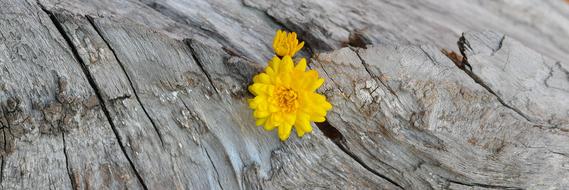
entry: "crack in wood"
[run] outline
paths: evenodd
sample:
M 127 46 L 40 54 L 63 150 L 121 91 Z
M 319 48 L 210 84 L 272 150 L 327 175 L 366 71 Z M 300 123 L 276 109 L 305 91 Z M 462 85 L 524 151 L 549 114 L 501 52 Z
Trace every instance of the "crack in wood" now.
M 271 7 L 266 10 L 260 9 L 256 7 L 250 5 L 245 2 L 245 0 L 241 0 L 241 3 L 243 7 L 248 8 L 261 13 L 265 15 L 268 19 L 281 28 L 290 32 L 296 32 L 298 35 L 298 39 L 302 39 L 307 36 L 305 35 L 309 35 L 311 34 L 303 29 L 305 29 L 304 27 L 292 26 L 288 26 L 287 24 L 280 21 L 274 16 L 270 15 L 268 11 Z M 309 57 L 313 57 L 312 56 L 316 51 L 317 50 L 313 47 L 309 45 L 312 43 L 306 43 L 305 42 L 304 47 L 308 56 Z M 319 49 L 327 50 L 331 50 L 335 49 L 331 47 L 327 47 L 325 48 L 321 48 Z M 315 38 L 311 38 L 315 41 L 319 41 L 319 39 Z M 316 42 L 313 44 L 323 44 L 325 43 L 320 43 Z M 304 41 L 309 41 L 313 42 L 313 40 L 306 40 Z M 272 50 L 272 47 L 268 48 Z
M 204 152 L 205 150 L 206 155 L 212 166 L 216 175 L 217 181 L 217 182 L 219 186 L 222 190 L 224 189 L 222 185 L 220 179 L 221 181 L 220 176 L 218 170 L 215 165 L 207 149 L 208 148 L 203 147 Z
M 77 181 L 74 180 L 74 174 L 70 166 L 69 156 L 67 150 L 67 146 L 65 138 L 65 130 L 62 123 L 64 119 L 60 119 L 57 123 L 57 125 L 62 137 L 63 152 L 65 160 L 65 164 L 68 176 L 71 183 L 71 185 L 73 189 L 78 190 L 79 188 L 77 185 Z M 64 118 L 67 116 L 67 112 L 66 114 L 64 110 L 63 113 L 64 111 L 62 118 Z M 61 104 L 66 103 L 64 102 L 60 102 Z M 61 88 L 62 88 L 61 84 L 60 87 Z M 54 128 L 56 127 L 51 127 Z
M 327 119 L 323 122 L 319 123 L 315 123 L 318 128 L 323 132 L 324 136 L 328 138 L 342 151 L 346 154 L 353 160 L 365 169 L 377 176 L 385 180 L 402 189 L 406 189 L 403 186 L 394 180 L 386 176 L 375 170 L 368 165 L 360 158 L 352 152 L 345 146 L 346 140 L 341 132 L 336 128 L 331 125 Z M 397 99 L 399 102 L 399 99 L 395 93 L 385 84 L 380 80 L 372 75 L 367 68 L 364 61 L 356 49 L 352 49 L 356 47 L 351 47 L 350 50 L 354 52 L 360 60 L 366 71 L 373 78 L 371 79 L 377 80 L 391 92 Z M 325 70 L 324 66 L 320 62 L 320 66 L 324 72 L 340 90 L 341 91 L 340 87 Z
M 214 82 L 213 82 L 212 78 L 208 72 L 207 73 L 202 62 L 196 55 L 197 53 L 190 43 L 191 43 L 190 40 L 184 40 L 185 43 L 189 48 L 190 49 L 192 58 L 193 58 L 200 69 L 203 74 L 204 72 L 204 74 L 209 82 L 211 87 L 212 87 L 219 96 L 221 96 L 220 92 L 219 91 L 216 87 Z
M 10 128 L 11 128 L 10 122 L 7 116 L 7 112 L 9 111 L 7 107 L 3 107 L 3 109 L 0 109 L 1 112 L 2 110 L 2 116 L 5 119 L 6 123 L 2 122 L 2 120 L 0 120 L 0 121 L 2 124 L 2 129 L 3 137 L 4 145 L 3 143 L 4 154 L 2 154 L 2 162 L 0 166 L 0 187 L 3 187 L 4 177 L 5 164 L 6 160 L 6 156 L 10 150 L 8 150 L 10 147 L 9 148 L 6 132 L 7 129 L 10 134 L 12 139 L 14 138 L 14 135 L 12 133 Z
M 433 56 L 427 52 L 423 47 L 424 46 L 419 46 L 419 48 L 431 62 L 432 64 L 436 66 L 438 62 L 434 59 L 436 58 L 431 57 Z
M 348 40 L 347 45 L 353 47 L 361 48 L 363 49 L 367 49 L 367 46 L 373 44 L 370 38 L 365 35 L 363 30 L 354 30 L 356 31 L 351 31 L 348 37 Z M 348 31 L 350 30 L 346 29 L 344 29 Z
M 320 65 L 320 67 L 325 75 L 328 76 L 328 77 L 332 83 L 336 86 L 338 86 L 337 90 L 338 89 L 342 94 L 346 94 L 344 92 L 340 86 L 334 79 L 331 75 L 329 75 L 327 71 L 321 62 L 317 61 L 317 62 L 314 63 L 318 63 L 316 64 Z M 348 98 L 352 96 L 352 94 L 350 94 L 347 96 Z M 308 66 L 311 67 L 313 70 L 312 66 Z
M 384 175 L 377 171 L 372 168 L 368 165 L 360 158 L 355 154 L 348 149 L 345 145 L 346 141 L 344 137 L 339 130 L 334 127 L 326 120 L 326 121 L 319 123 L 315 123 L 318 128 L 323 132 L 324 136 L 328 138 L 342 151 L 355 161 L 361 166 L 368 171 L 377 176 L 385 180 L 402 189 L 406 189 L 394 180 L 385 175 Z
M 505 107 L 513 111 L 530 123 L 539 123 L 532 119 L 527 115 L 520 110 L 508 104 L 492 89 L 479 77 L 472 71 L 472 68 L 468 61 L 468 58 L 466 54 L 466 48 L 472 49 L 468 41 L 464 36 L 465 35 L 462 35 L 457 43 L 459 47 L 460 53 L 461 53 L 463 57 L 463 61 L 462 65 L 466 65 L 471 69 L 469 69 L 458 67 L 459 68 L 463 71 L 478 84 L 484 88 L 489 92 L 494 95 L 499 102 Z M 504 42 L 500 42 L 501 45 Z M 449 59 L 452 61 L 451 57 Z M 502 41 L 504 38 L 503 36 Z
M 467 48 L 471 50 L 472 50 L 472 48 L 470 44 L 466 39 L 463 34 L 459 39 L 457 43 L 458 47 L 463 59 L 462 58 L 462 62 L 458 65 L 462 65 L 465 66 L 464 68 L 458 67 L 462 69 L 462 70 L 466 70 L 466 65 L 467 67 L 468 65 L 468 71 L 472 72 L 472 67 L 467 60 L 466 54 L 466 50 Z
M 110 102 L 115 101 L 119 101 L 127 99 L 130 99 L 131 97 L 131 95 L 127 94 L 126 94 L 113 98 L 109 99 Z
M 148 112 L 141 100 L 136 89 L 133 84 L 133 83 L 122 62 L 118 58 L 114 49 L 111 45 L 107 40 L 98 27 L 95 23 L 94 18 L 90 16 L 86 16 L 86 17 L 89 22 L 93 27 L 97 33 L 101 38 L 106 45 L 108 46 L 112 53 L 119 66 L 120 66 L 122 71 L 125 75 L 134 94 L 137 101 L 141 107 L 147 118 L 148 118 L 152 125 L 161 143 L 161 146 L 164 147 L 164 143 L 162 135 L 159 130 L 157 125 Z
M 503 34 L 498 44 L 498 47 L 496 49 L 492 49 L 492 51 L 491 55 L 493 55 L 502 48 L 503 44 L 504 40 L 505 41 L 506 36 L 507 35 Z M 507 61 L 506 63 L 508 63 Z
M 49 18 L 55 26 L 57 30 L 66 42 L 68 47 L 73 53 L 73 57 L 80 65 L 91 87 L 94 91 L 101 105 L 102 110 L 113 131 L 113 132 L 119 143 L 118 143 L 123 153 L 127 159 L 132 169 L 141 185 L 142 185 L 143 189 L 148 190 L 148 188 L 144 182 L 144 181 L 140 174 L 137 170 L 132 160 L 128 155 L 126 150 L 124 146 L 121 142 L 122 142 L 121 138 L 112 119 L 103 99 L 99 88 L 90 74 L 85 64 L 80 57 L 78 52 L 76 48 L 69 37 L 65 32 L 62 25 L 57 19 L 53 13 L 45 8 L 42 4 L 38 2 L 38 4 L 43 11 L 49 16 Z M 72 188 L 74 185 L 72 181 Z
M 190 26 L 190 28 L 196 30 L 198 34 L 204 37 L 211 38 L 219 39 L 223 41 L 216 41 L 222 44 L 224 49 L 231 49 L 231 51 L 235 52 L 239 55 L 244 55 L 244 53 L 233 47 L 231 47 L 232 43 L 228 40 L 226 36 L 223 35 L 216 31 L 213 27 L 209 26 L 205 26 L 202 24 L 196 22 L 192 22 L 191 19 L 175 10 L 173 10 L 168 7 L 156 2 L 146 2 L 139 0 L 138 2 L 161 15 L 166 17 L 179 24 L 184 25 Z
M 2 186 L 4 178 L 3 179 L 5 164 L 5 154 L 2 154 L 1 158 L 0 171 L 0 188 L 4 189 L 3 188 L 3 186 Z M 2 131 L 4 144 L 3 143 L 4 148 L 3 146 L 4 151 L 6 151 L 6 136 L 5 131 L 6 129 L 3 125 Z
M 2 156 L 1 160 L 0 169 L 0 189 L 3 189 L 3 179 L 5 164 L 5 156 Z
M 345 143 L 345 139 L 343 135 L 338 129 L 334 127 L 326 120 L 327 121 L 316 123 L 315 123 L 318 128 L 322 131 L 324 135 L 335 143 Z
M 375 75 L 369 70 L 368 65 L 365 61 L 361 56 L 358 49 L 356 49 L 353 47 L 351 47 L 350 50 L 354 52 L 357 56 L 366 72 L 371 76 L 371 78 L 377 81 L 383 85 L 397 100 L 400 104 L 402 103 L 398 96 L 392 88 L 381 79 L 381 77 Z
M 60 127 L 60 129 L 62 137 L 63 151 L 64 156 L 65 158 L 65 162 L 66 168 L 72 188 L 75 189 L 79 189 L 78 185 L 77 187 L 77 182 L 74 180 L 73 175 L 74 177 L 72 169 L 69 167 L 70 163 L 69 162 L 69 156 L 68 156 L 66 143 L 64 131 L 62 128 L 61 124 Z
M 568 93 L 569 93 L 569 90 L 562 88 L 550 85 L 548 81 L 553 77 L 554 73 L 554 68 L 552 67 L 558 67 L 559 71 L 566 75 L 566 78 L 569 82 L 569 72 L 564 69 L 561 65 L 561 63 L 562 62 L 558 61 L 556 62 L 555 62 L 554 66 L 549 66 L 547 67 L 549 71 L 548 70 L 548 75 L 543 81 L 545 87 L 554 89 Z
M 463 182 L 455 180 L 449 179 L 444 179 L 451 183 L 472 187 L 479 187 L 491 189 L 497 189 L 516 190 L 520 190 L 523 188 L 518 187 L 506 186 L 496 185 L 477 183 L 473 183 Z

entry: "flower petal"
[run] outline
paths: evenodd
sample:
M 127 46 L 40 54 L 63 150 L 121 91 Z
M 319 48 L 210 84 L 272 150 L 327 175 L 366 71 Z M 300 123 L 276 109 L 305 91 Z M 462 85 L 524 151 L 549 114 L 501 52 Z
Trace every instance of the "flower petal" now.
M 281 59 L 280 59 L 276 56 L 274 56 L 269 62 L 268 64 L 270 68 L 273 68 L 271 69 L 275 72 L 278 72 L 279 64 L 281 63 Z
M 307 66 L 307 63 L 305 58 L 302 58 L 297 64 L 294 69 L 300 71 L 305 71 Z
M 271 114 L 269 112 L 257 110 L 254 112 L 254 117 L 257 118 L 262 118 L 267 117 Z
M 268 131 L 271 131 L 277 127 L 275 124 L 274 126 L 273 119 L 272 117 L 268 117 L 268 118 L 264 125 L 264 129 Z
M 280 63 L 279 73 L 280 72 L 288 72 L 292 70 L 294 66 L 294 63 L 291 57 L 287 55 L 286 57 L 285 55 Z
M 317 79 L 316 81 L 312 82 L 312 84 L 310 85 L 308 90 L 310 91 L 314 91 L 320 87 L 324 82 L 324 79 Z
M 303 45 L 304 47 L 304 42 L 301 42 L 301 43 L 297 45 L 295 52 L 298 52 L 301 48 L 302 50 Z
M 295 125 L 295 128 L 298 136 L 301 137 L 306 133 L 311 132 L 312 130 L 312 126 L 311 128 L 310 122 L 306 121 L 302 121 L 298 120 Z
M 278 128 L 278 135 L 281 141 L 283 141 L 287 140 L 290 135 L 292 129 L 292 125 L 283 125 Z
M 256 124 L 257 126 L 261 126 L 261 125 L 265 124 L 265 123 L 267 119 L 268 118 L 260 118 L 256 120 Z
M 285 115 L 284 119 L 285 119 L 284 123 L 288 125 L 292 125 L 295 124 L 296 120 L 296 115 L 294 114 L 288 114 L 286 115 Z

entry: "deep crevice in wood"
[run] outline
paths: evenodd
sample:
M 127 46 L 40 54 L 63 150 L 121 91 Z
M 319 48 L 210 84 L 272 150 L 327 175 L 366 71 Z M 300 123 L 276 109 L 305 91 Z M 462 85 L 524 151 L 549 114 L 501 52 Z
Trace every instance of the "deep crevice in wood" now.
M 323 121 L 325 122 L 321 122 L 315 123 L 318 128 L 323 132 L 323 134 L 334 142 L 337 143 L 343 143 L 345 142 L 345 138 L 344 137 L 339 130 L 332 126 L 328 121 Z
M 370 39 L 366 37 L 362 31 L 352 31 L 349 36 L 347 45 L 354 47 L 366 49 L 368 45 L 372 45 L 372 43 Z
M 86 17 L 89 22 L 93 27 L 97 33 L 101 38 L 106 45 L 108 46 L 112 53 L 119 66 L 120 66 L 128 81 L 131 88 L 132 89 L 137 101 L 141 107 L 147 118 L 148 118 L 152 125 L 161 143 L 161 146 L 164 147 L 164 142 L 161 134 L 155 122 L 150 115 L 139 97 L 139 96 L 136 89 L 133 84 L 133 83 L 124 66 L 117 56 L 116 55 L 115 51 L 111 45 L 107 40 L 102 34 L 100 30 L 96 25 L 94 22 L 94 19 L 90 16 L 86 16 Z
M 441 53 L 443 53 L 447 58 L 451 59 L 451 60 L 455 65 L 461 69 L 465 69 L 465 65 L 463 62 L 463 56 L 459 55 L 455 52 L 451 50 L 449 50 L 445 48 L 443 48 L 442 50 L 441 48 Z
M 0 188 L 4 189 L 3 188 L 2 184 L 3 182 L 3 178 L 5 162 L 5 156 L 2 156 L 0 166 Z
M 85 64 L 80 57 L 78 52 L 76 48 L 69 37 L 65 32 L 62 25 L 59 22 L 53 13 L 45 8 L 38 1 L 38 4 L 43 11 L 47 14 L 52 22 L 55 26 L 57 30 L 66 42 L 68 47 L 72 52 L 73 56 L 77 61 L 80 65 L 91 87 L 94 91 L 101 105 L 102 110 L 106 117 L 106 118 L 110 125 L 121 149 L 123 153 L 127 159 L 130 165 L 138 180 L 142 184 L 143 189 L 148 190 L 148 189 L 141 176 L 137 170 L 133 162 L 128 155 L 124 146 L 121 142 L 122 142 L 121 138 L 118 132 L 107 108 L 104 102 L 99 88 L 90 74 Z M 72 188 L 74 185 L 72 181 Z
M 403 187 L 398 183 L 394 180 L 386 176 L 375 170 L 369 166 L 360 158 L 355 154 L 352 152 L 344 145 L 346 141 L 344 137 L 339 130 L 334 127 L 326 120 L 326 121 L 318 123 L 315 123 L 319 129 L 323 132 L 324 135 L 328 138 L 341 150 L 355 161 L 364 168 L 373 174 L 385 180 L 402 189 L 406 189 Z

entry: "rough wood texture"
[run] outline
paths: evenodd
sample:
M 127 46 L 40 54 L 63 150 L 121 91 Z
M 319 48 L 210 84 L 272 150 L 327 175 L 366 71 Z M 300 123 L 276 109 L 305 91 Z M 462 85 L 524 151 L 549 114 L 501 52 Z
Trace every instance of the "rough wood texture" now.
M 338 0 L 299 1 L 177 0 L 162 1 L 106 0 L 98 1 L 76 0 L 0 0 L 0 105 L 1 139 L 0 189 L 359 189 L 568 189 L 569 182 L 569 67 L 565 61 L 569 54 L 569 5 L 562 1 L 498 1 L 488 2 L 431 0 L 427 1 L 356 1 L 349 3 Z M 298 32 L 308 46 L 300 55 L 310 57 L 310 67 L 317 70 L 327 81 L 321 90 L 335 107 L 329 114 L 327 122 L 314 125 L 315 131 L 301 139 L 295 137 L 281 143 L 274 132 L 266 132 L 255 126 L 246 100 L 252 96 L 246 91 L 252 76 L 260 71 L 272 55 L 270 44 L 276 28 L 287 28 Z M 460 53 L 440 52 L 443 47 Z
M 548 0 L 542 1 L 526 0 L 510 1 L 430 0 L 426 1 L 358 0 L 347 3 L 343 0 L 315 0 L 311 1 L 295 0 L 176 0 L 161 1 L 157 0 L 39 0 L 47 8 L 64 10 L 80 14 L 101 15 L 99 16 L 119 15 L 152 28 L 160 30 L 176 38 L 194 38 L 241 54 L 258 62 L 264 62 L 271 57 L 271 42 L 275 29 L 283 27 L 298 32 L 313 50 L 332 50 L 348 45 L 394 43 L 432 44 L 457 51 L 456 42 L 463 32 L 474 30 L 492 30 L 507 34 L 540 53 L 557 60 L 569 60 L 569 7 L 564 0 Z

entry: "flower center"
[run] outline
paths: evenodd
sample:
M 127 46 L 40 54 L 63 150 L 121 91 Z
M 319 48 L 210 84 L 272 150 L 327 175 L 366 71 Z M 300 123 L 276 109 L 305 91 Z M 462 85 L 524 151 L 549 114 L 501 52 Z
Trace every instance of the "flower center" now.
M 276 100 L 279 108 L 280 108 L 285 112 L 293 112 L 297 109 L 298 105 L 298 97 L 297 93 L 293 90 L 289 88 L 283 87 L 277 87 L 275 93 Z

